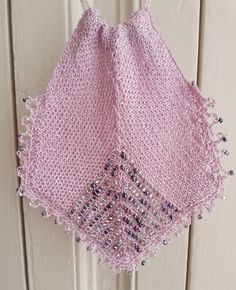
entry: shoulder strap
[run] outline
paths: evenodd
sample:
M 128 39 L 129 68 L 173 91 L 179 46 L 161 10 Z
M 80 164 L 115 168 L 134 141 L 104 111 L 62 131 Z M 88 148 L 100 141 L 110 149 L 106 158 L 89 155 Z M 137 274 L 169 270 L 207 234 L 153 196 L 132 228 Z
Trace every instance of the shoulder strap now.
M 144 8 L 149 8 L 151 4 L 151 0 L 144 0 Z
M 87 0 L 80 0 L 82 4 L 84 10 L 86 10 L 90 8 L 90 7 Z

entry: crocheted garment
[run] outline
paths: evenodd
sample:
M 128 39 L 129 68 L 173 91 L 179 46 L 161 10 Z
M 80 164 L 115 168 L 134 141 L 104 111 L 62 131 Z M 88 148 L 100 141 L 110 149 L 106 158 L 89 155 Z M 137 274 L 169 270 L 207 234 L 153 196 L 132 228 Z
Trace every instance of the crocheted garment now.
M 139 265 L 158 252 L 160 242 L 166 244 L 170 241 L 172 234 L 178 235 L 183 229 L 191 224 L 191 218 L 196 215 L 201 218 L 206 208 L 210 212 L 216 198 L 224 196 L 223 179 L 234 172 L 223 169 L 221 162 L 222 155 L 229 155 L 227 150 L 218 149 L 217 144 L 227 140 L 224 134 L 213 132 L 212 125 L 223 120 L 214 113 L 208 111 L 215 101 L 202 95 L 197 85 L 185 79 L 155 24 L 149 10 L 150 1 L 146 1 L 143 7 L 132 13 L 128 20 L 120 24 L 111 26 L 107 24 L 96 9 L 89 7 L 86 1 L 82 1 L 84 12 L 64 50 L 45 90 L 34 99 L 27 96 L 23 100 L 30 114 L 22 118 L 22 123 L 26 128 L 26 132 L 18 134 L 19 141 L 24 143 L 17 152 L 22 164 L 17 171 L 22 181 L 17 191 L 21 196 L 29 197 L 31 207 L 43 206 L 42 216 L 55 215 L 57 223 L 65 225 L 65 231 L 75 232 L 77 242 L 86 241 L 89 250 L 97 253 L 101 262 L 108 263 L 114 272 L 137 270 Z

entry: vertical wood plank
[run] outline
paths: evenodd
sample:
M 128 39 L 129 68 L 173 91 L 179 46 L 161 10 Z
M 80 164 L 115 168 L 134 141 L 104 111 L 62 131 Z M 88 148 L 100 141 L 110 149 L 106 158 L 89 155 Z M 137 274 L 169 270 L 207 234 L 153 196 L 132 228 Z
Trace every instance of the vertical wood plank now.
M 5 0 L 1 0 L 0 19 L 0 41 L 1 45 L 0 54 L 1 71 L 0 78 L 0 98 L 1 102 L 0 111 L 0 161 L 1 165 L 0 170 L 0 230 L 1 234 L 0 245 L 0 284 L 1 289 L 10 290 L 20 289 L 27 290 L 27 276 L 25 271 L 24 250 L 24 243 L 22 229 L 21 204 L 20 199 L 16 194 L 17 181 L 16 174 L 16 159 L 15 124 L 14 115 L 15 111 L 14 96 L 14 78 L 12 69 L 11 40 L 10 9 L 9 2 Z
M 58 59 L 64 47 L 67 37 L 68 17 L 66 8 L 67 2 L 54 0 L 50 1 L 34 1 L 24 0 L 20 1 L 12 0 L 12 15 L 14 56 L 14 63 L 17 111 L 18 122 L 20 130 L 20 118 L 27 113 L 21 101 L 23 96 L 26 94 L 34 97 L 44 89 L 52 73 Z M 27 258 L 28 264 L 30 290 L 47 290 L 55 289 L 59 290 L 70 289 L 75 289 L 73 251 L 73 247 L 71 239 L 71 235 L 66 235 L 63 228 L 54 224 L 53 218 L 47 219 L 41 218 L 40 209 L 29 208 L 28 200 L 24 197 L 24 212 L 26 235 Z
M 224 167 L 230 169 L 236 165 L 236 153 L 234 149 L 236 148 L 235 122 L 235 114 L 236 102 L 234 85 L 236 72 L 236 57 L 235 53 L 236 49 L 236 2 L 232 0 L 223 1 L 217 0 L 202 1 L 202 11 L 199 72 L 199 84 L 204 95 L 214 98 L 217 103 L 215 110 L 224 120 L 223 124 L 218 125 L 214 128 L 217 133 L 218 131 L 227 133 L 229 142 L 222 145 L 222 149 L 226 149 L 230 151 L 230 157 L 225 157 L 223 161 Z M 235 243 L 236 235 L 235 219 L 236 217 L 235 211 L 236 197 L 234 193 L 234 189 L 236 185 L 235 178 L 226 181 L 225 185 L 226 201 L 216 200 L 215 209 L 211 214 L 206 214 L 204 218 L 201 222 L 195 222 L 191 232 L 191 244 L 188 281 L 188 290 L 203 290 L 207 289 L 222 290 L 220 289 L 230 290 L 235 289 L 236 281 L 235 271 L 236 251 Z
M 195 80 L 197 76 L 198 48 L 200 0 L 188 1 L 181 0 L 177 1 L 168 0 L 164 1 L 159 0 L 157 1 L 152 1 L 151 8 L 151 14 L 163 37 L 166 41 L 172 53 L 187 79 L 191 80 Z M 174 237 L 170 245 L 166 246 L 160 246 L 160 252 L 158 257 L 153 258 L 141 269 L 137 272 L 137 290 L 145 289 L 152 290 L 157 289 L 174 290 L 185 289 L 187 264 L 188 246 L 188 231 L 186 228 L 183 233 L 178 237 Z

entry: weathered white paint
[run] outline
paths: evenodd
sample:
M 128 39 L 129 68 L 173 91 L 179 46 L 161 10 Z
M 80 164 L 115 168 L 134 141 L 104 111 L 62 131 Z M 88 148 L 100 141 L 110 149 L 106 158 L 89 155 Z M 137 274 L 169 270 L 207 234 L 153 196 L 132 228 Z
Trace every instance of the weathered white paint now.
M 224 158 L 224 162 L 225 168 L 236 168 L 236 150 L 235 118 L 236 98 L 235 90 L 236 62 L 236 2 L 232 0 L 223 1 L 219 0 L 208 0 L 202 2 L 201 49 L 199 67 L 199 82 L 202 92 L 207 96 L 214 98 L 217 103 L 215 108 L 218 114 L 223 117 L 224 121 L 222 124 L 216 126 L 214 130 L 227 133 L 229 142 L 222 144 L 222 148 L 227 148 L 230 152 L 230 156 Z M 236 277 L 235 273 L 236 261 L 236 252 L 235 241 L 236 235 L 235 212 L 236 199 L 235 190 L 236 186 L 235 177 L 227 179 L 225 192 L 227 197 L 227 201 L 218 200 L 214 211 L 210 214 L 206 214 L 205 218 L 201 222 L 196 221 L 192 230 L 188 290 L 222 289 L 227 290 L 232 290 L 236 288 Z
M 54 67 L 64 47 L 68 31 L 66 1 L 50 0 L 52 1 L 43 0 L 37 1 L 21 0 L 23 1 L 12 0 L 12 20 L 13 32 L 14 66 L 16 93 L 17 117 L 19 122 L 21 116 L 26 113 L 22 100 L 24 94 L 30 95 L 34 97 L 42 91 L 46 85 L 52 73 Z M 54 224 L 53 219 L 43 219 L 40 213 L 40 209 L 34 209 L 28 206 L 28 199 L 24 199 L 24 208 L 25 228 L 29 282 L 30 289 L 34 290 L 51 289 L 63 290 L 66 289 L 75 289 L 74 261 L 73 248 L 71 237 L 65 234 L 63 228 Z
M 7 1 L 2 0 L 0 12 L 0 44 L 1 42 L 0 55 L 1 70 L 0 77 L 0 98 L 1 102 L 0 109 L 0 165 L 0 230 L 1 234 L 0 241 L 0 289 L 9 290 L 19 289 L 26 290 L 26 276 L 24 262 L 24 253 L 23 246 L 24 240 L 22 236 L 21 223 L 22 223 L 20 198 L 16 196 L 17 181 L 16 174 L 15 133 L 15 127 L 14 88 L 14 78 L 12 69 L 11 46 L 10 8 Z
M 234 290 L 236 282 L 233 272 L 235 266 L 236 250 L 233 243 L 236 237 L 233 186 L 231 181 L 226 189 L 228 197 L 227 201 L 217 203 L 217 210 L 200 221 L 194 222 L 190 232 L 191 247 L 188 254 L 188 229 L 179 237 L 175 237 L 169 246 L 162 246 L 159 256 L 151 259 L 145 267 L 130 275 L 123 273 L 116 275 L 112 274 L 107 266 L 101 266 L 97 264 L 96 256 L 86 251 L 86 245 L 76 245 L 72 234 L 65 234 L 63 227 L 55 225 L 52 218 L 47 219 L 41 218 L 40 209 L 29 208 L 26 198 L 23 202 L 23 215 L 21 219 L 22 205 L 15 193 L 16 181 L 15 173 L 16 161 L 15 157 L 14 118 L 19 121 L 25 110 L 21 100 L 25 93 L 34 97 L 44 89 L 51 75 L 66 42 L 72 33 L 82 14 L 82 8 L 79 0 L 42 0 L 38 1 L 22 0 L 1 1 L 0 19 L 1 23 L 0 33 L 1 47 L 0 53 L 1 65 L 0 83 L 1 87 L 0 128 L 2 137 L 0 151 L 1 172 L 0 217 L 1 232 L 5 233 L 0 240 L 1 257 L 0 262 L 0 289 L 13 290 L 28 290 L 25 282 L 29 276 L 29 290 L 155 290 L 222 290 Z M 200 8 L 200 0 L 164 0 L 152 0 L 151 11 L 155 24 L 160 30 L 179 66 L 189 80 L 196 80 L 198 71 L 200 84 L 204 93 L 217 99 L 218 109 L 224 118 L 224 123 L 231 140 L 228 145 L 231 153 L 225 163 L 230 169 L 235 163 L 236 155 L 233 150 L 236 139 L 233 129 L 235 108 L 234 90 L 233 86 L 236 67 L 236 35 L 235 31 L 236 15 L 236 3 L 232 0 L 221 1 L 215 0 L 202 1 L 201 34 L 199 34 Z M 140 8 L 145 0 L 88 0 L 89 4 L 96 7 L 109 25 L 120 23 L 129 17 L 132 12 Z M 12 16 L 10 20 L 8 3 L 11 3 Z M 26 242 L 26 262 L 24 258 L 24 238 Z M 198 43 L 200 35 L 200 52 L 198 52 Z M 11 43 L 13 47 L 13 58 L 10 49 Z M 16 91 L 16 107 L 13 99 Z M 12 26 L 12 44 L 11 39 L 10 26 Z M 198 54 L 200 56 L 198 68 Z

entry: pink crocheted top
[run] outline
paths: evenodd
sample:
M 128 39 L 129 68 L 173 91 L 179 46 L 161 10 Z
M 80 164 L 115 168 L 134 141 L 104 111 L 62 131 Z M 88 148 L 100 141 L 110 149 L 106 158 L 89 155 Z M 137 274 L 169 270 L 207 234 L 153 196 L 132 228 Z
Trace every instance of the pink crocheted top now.
M 29 198 L 31 206 L 43 206 L 42 216 L 53 214 L 59 224 L 63 223 L 66 231 L 75 232 L 77 242 L 83 241 L 87 243 L 88 249 L 97 253 L 101 262 L 108 264 L 115 273 L 135 270 L 151 256 L 158 252 L 160 242 L 166 244 L 170 241 L 172 234 L 177 234 L 190 225 L 192 217 L 202 218 L 205 208 L 210 212 L 217 197 L 223 197 L 223 179 L 234 172 L 222 168 L 221 157 L 228 154 L 227 150 L 218 149 L 217 144 L 227 140 L 224 134 L 213 132 L 212 125 L 223 121 L 214 113 L 209 111 L 214 104 L 213 100 L 202 96 L 196 84 L 188 82 L 184 77 L 154 23 L 149 10 L 150 1 L 146 1 L 143 7 L 132 13 L 128 20 L 120 24 L 111 26 L 106 23 L 96 9 L 89 7 L 86 1 L 82 1 L 84 12 L 64 50 L 45 90 L 34 99 L 26 96 L 24 102 L 31 115 L 22 118 L 22 123 L 26 128 L 26 132 L 19 134 L 19 140 L 26 145 L 20 146 L 17 152 L 22 162 L 17 171 L 22 180 L 17 193 Z

